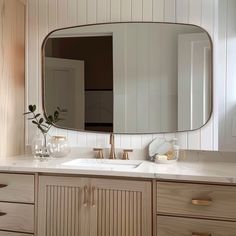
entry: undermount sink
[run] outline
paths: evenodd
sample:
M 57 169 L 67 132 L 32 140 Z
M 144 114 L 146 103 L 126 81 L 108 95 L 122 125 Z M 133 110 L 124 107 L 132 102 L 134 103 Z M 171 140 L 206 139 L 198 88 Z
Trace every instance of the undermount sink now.
M 115 160 L 97 159 L 76 159 L 69 161 L 61 164 L 65 166 L 66 166 L 82 168 L 97 169 L 116 170 L 118 171 L 129 170 L 137 168 L 141 163 L 141 161 L 120 160 Z

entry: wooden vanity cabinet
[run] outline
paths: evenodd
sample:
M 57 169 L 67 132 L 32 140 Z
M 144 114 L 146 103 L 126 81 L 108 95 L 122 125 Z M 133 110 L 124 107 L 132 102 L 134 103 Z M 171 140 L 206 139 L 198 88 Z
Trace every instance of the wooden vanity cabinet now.
M 34 194 L 34 175 L 18 174 L 14 174 L 0 173 L 0 236 L 32 236 L 34 232 L 34 209 L 35 211 L 34 205 L 35 201 Z
M 141 181 L 95 178 L 68 177 L 42 176 L 39 179 L 38 231 L 38 236 L 86 236 L 84 235 L 94 236 L 152 236 L 152 223 L 151 182 L 147 181 Z
M 228 186 L 208 184 L 190 183 L 164 182 L 157 182 L 156 201 L 156 215 L 157 213 L 156 226 L 157 236 L 236 236 L 236 186 Z

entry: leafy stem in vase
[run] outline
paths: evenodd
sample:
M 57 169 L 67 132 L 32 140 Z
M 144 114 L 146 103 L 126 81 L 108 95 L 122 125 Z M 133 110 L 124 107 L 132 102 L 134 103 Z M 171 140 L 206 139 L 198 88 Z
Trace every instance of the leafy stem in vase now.
M 35 106 L 37 105 L 29 105 L 28 107 L 28 111 L 23 114 L 26 115 L 30 115 L 32 116 L 27 119 L 30 120 L 31 120 L 34 125 L 39 129 L 44 136 L 48 133 L 52 126 L 54 124 L 65 119 L 61 118 L 61 114 L 66 113 L 67 111 L 66 109 L 62 109 L 59 107 L 54 111 L 53 115 L 49 115 L 48 117 L 44 118 L 43 117 L 41 114 L 36 112 L 37 107 Z

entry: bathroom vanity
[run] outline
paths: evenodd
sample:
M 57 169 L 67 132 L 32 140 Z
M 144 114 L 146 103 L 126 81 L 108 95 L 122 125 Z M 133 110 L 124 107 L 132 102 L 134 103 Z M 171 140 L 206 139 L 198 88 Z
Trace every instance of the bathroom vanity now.
M 67 158 L 56 160 L 51 160 L 46 163 L 37 162 L 31 157 L 19 157 L 15 159 L 10 159 L 0 164 L 0 202 L 1 217 L 0 226 L 0 236 L 24 236 L 28 235 L 47 236 L 95 235 L 102 236 L 125 235 L 130 236 L 134 235 L 147 236 L 167 236 L 177 235 L 208 236 L 212 235 L 223 236 L 234 236 L 236 231 L 236 184 L 235 163 L 210 163 L 200 164 L 181 161 L 173 165 L 159 165 L 145 161 L 120 161 L 114 160 L 114 165 L 124 165 L 124 170 L 116 170 L 112 167 L 99 168 L 100 161 L 94 159 L 95 166 L 80 167 L 64 165 L 72 160 Z M 126 169 L 125 165 L 132 165 L 136 163 L 137 167 L 130 169 Z M 93 160 L 89 159 L 83 159 L 91 164 Z M 112 162 L 108 160 L 102 160 L 105 164 Z

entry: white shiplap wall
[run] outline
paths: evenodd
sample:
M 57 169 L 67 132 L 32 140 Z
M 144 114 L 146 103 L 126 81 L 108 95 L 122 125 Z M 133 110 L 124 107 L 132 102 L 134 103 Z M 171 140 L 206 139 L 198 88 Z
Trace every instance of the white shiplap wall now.
M 214 47 L 217 44 L 218 0 L 28 0 L 28 49 L 27 58 L 28 62 L 27 71 L 27 87 L 28 91 L 27 98 L 28 103 L 36 103 L 41 109 L 41 45 L 44 37 L 51 31 L 58 28 L 83 24 L 94 23 L 122 21 L 150 21 L 173 22 L 189 23 L 201 26 L 209 32 L 213 40 Z M 218 150 L 218 121 L 217 96 L 214 94 L 214 111 L 210 121 L 202 128 L 196 131 L 173 134 L 165 134 L 166 137 L 177 137 L 182 148 L 186 149 L 205 150 Z M 95 134 L 53 129 L 53 133 L 58 133 L 67 135 L 72 146 L 108 146 L 108 135 Z M 164 135 L 116 135 L 116 146 L 120 148 L 132 148 L 143 149 L 155 137 Z M 26 127 L 27 143 L 30 143 L 35 131 L 30 125 Z M 217 81 L 217 76 L 213 79 Z
M 216 72 L 219 78 L 218 83 L 218 89 L 217 93 L 219 97 L 219 149 L 223 151 L 236 151 L 236 0 L 219 0 L 219 22 L 218 41 L 218 45 L 217 49 L 220 59 L 220 63 L 217 65 Z

